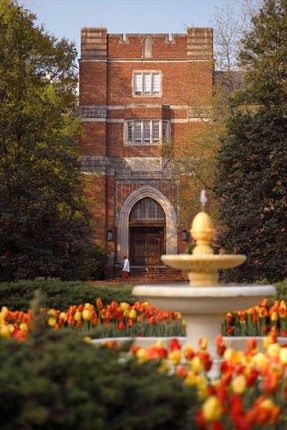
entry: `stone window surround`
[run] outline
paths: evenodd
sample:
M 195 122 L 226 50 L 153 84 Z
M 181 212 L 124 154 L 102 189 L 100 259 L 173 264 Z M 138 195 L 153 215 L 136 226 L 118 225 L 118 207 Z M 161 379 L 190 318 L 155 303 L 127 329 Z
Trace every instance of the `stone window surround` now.
M 124 121 L 123 134 L 124 146 L 157 146 L 169 143 L 170 139 L 171 130 L 170 129 L 170 120 L 160 119 L 129 119 Z M 145 141 L 144 134 L 144 123 L 149 123 L 150 133 L 150 140 Z M 136 134 L 135 129 L 136 123 L 141 123 L 141 141 L 136 141 Z M 154 140 L 153 135 L 153 124 L 157 122 L 159 127 L 158 131 L 158 135 Z M 131 137 L 128 135 L 132 133 Z M 131 139 L 129 141 L 129 136 Z
M 129 255 L 129 218 L 130 212 L 134 205 L 140 200 L 145 197 L 151 198 L 157 201 L 161 205 L 166 217 L 166 254 L 177 254 L 177 218 L 175 210 L 169 199 L 161 192 L 153 187 L 145 186 L 134 191 L 125 201 L 122 207 L 119 215 L 117 253 L 118 259 L 120 262 L 123 255 Z
M 133 71 L 132 82 L 132 92 L 134 97 L 162 97 L 162 74 L 160 70 L 135 70 Z M 151 87 L 149 92 L 146 92 L 145 90 L 144 75 L 150 75 L 151 83 Z M 141 86 L 141 92 L 136 91 L 136 76 L 140 76 L 142 81 Z M 156 76 L 159 80 L 159 84 L 158 91 L 154 91 L 157 89 L 154 86 L 153 81 Z

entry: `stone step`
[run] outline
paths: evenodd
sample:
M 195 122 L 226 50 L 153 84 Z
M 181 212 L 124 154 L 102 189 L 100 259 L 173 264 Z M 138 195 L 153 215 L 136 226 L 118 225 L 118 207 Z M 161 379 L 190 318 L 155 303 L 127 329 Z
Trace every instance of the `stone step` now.
M 137 282 L 137 283 L 144 282 L 171 282 L 169 283 L 176 282 L 183 282 L 184 280 L 181 270 L 176 270 L 172 268 L 165 266 L 155 266 L 146 268 L 142 266 L 131 266 L 131 275 L 130 279 L 132 283 Z M 120 272 L 118 276 L 120 278 Z

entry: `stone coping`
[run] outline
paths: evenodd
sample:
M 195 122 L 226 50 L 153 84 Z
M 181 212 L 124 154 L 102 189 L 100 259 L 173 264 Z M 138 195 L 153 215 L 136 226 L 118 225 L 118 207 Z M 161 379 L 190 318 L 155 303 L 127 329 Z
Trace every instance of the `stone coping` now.
M 159 341 L 162 341 L 164 347 L 169 348 L 171 340 L 176 338 L 182 346 L 187 338 L 183 337 L 172 336 L 174 337 L 137 337 L 133 338 L 129 337 L 121 337 L 109 338 L 93 339 L 92 343 L 96 345 L 100 345 L 106 342 L 112 342 L 116 341 L 120 344 L 134 340 L 134 343 L 138 344 L 141 348 L 146 348 L 154 344 Z M 263 342 L 264 336 L 234 337 L 236 336 L 224 337 L 223 335 L 223 339 L 226 346 L 232 348 L 236 350 L 240 350 L 245 351 L 247 347 L 247 341 L 250 339 L 256 339 L 258 348 L 261 351 L 263 351 Z M 287 337 L 278 337 L 277 341 L 280 345 L 287 344 Z M 196 351 L 198 345 L 192 345 Z

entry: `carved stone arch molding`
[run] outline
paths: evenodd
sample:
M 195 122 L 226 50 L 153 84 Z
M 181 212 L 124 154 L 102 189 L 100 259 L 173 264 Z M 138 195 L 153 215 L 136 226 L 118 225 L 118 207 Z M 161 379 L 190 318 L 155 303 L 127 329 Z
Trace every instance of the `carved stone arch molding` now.
M 140 200 L 146 197 L 152 198 L 160 204 L 164 211 L 166 219 L 166 254 L 177 254 L 177 218 L 175 210 L 169 199 L 162 193 L 158 190 L 152 187 L 147 186 L 136 190 L 126 199 L 122 207 L 119 215 L 118 232 L 117 254 L 119 261 L 123 255 L 129 255 L 129 220 L 130 212 L 134 205 Z

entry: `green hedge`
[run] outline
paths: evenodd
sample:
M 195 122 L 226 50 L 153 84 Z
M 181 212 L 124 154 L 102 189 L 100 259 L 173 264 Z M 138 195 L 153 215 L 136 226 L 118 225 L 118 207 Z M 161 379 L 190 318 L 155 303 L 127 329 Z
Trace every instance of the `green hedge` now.
M 94 303 L 97 297 L 101 298 L 104 304 L 107 304 L 114 300 L 121 302 L 124 301 L 132 304 L 138 299 L 132 295 L 132 285 L 123 285 L 119 284 L 113 285 L 96 285 L 91 283 L 79 281 L 68 282 L 57 279 L 49 279 L 45 280 L 38 279 L 31 281 L 5 282 L 0 283 L 0 308 L 5 305 L 11 310 L 20 310 L 27 311 L 36 291 L 41 291 L 45 297 L 45 306 L 49 308 L 54 308 L 66 311 L 70 305 L 84 304 L 85 302 Z
M 118 302 L 127 302 L 131 304 L 139 299 L 132 295 L 133 285 L 120 284 L 93 284 L 88 282 L 78 281 L 64 281 L 57 279 L 37 279 L 32 281 L 4 282 L 0 283 L 0 307 L 5 306 L 12 310 L 21 310 L 26 311 L 30 308 L 30 303 L 34 296 L 35 291 L 40 290 L 46 297 L 45 303 L 46 307 L 59 309 L 65 311 L 71 305 L 83 304 L 87 302 L 93 303 L 97 297 L 101 298 L 104 304 L 107 304 L 114 300 Z M 274 284 L 277 289 L 277 295 L 274 297 L 269 297 L 268 301 L 272 303 L 275 299 L 280 300 L 287 300 L 287 280 Z
M 27 342 L 0 339 L 0 404 L 1 430 L 23 429 L 36 430 L 72 430 L 80 428 L 82 430 L 148 430 L 157 429 L 157 430 L 194 428 L 192 424 L 193 409 L 199 405 L 195 393 L 190 387 L 185 386 L 180 378 L 158 371 L 158 362 L 149 362 L 139 365 L 134 358 L 124 361 L 119 359 L 119 353 L 111 349 L 100 347 L 96 350 L 94 346 L 83 342 L 79 336 L 65 333 L 50 331 L 42 333 L 38 330 Z
M 276 286 L 277 292 L 277 299 L 280 300 L 287 300 L 287 279 L 281 282 L 275 283 L 274 286 Z

